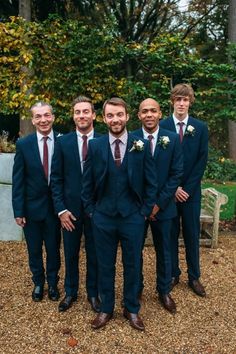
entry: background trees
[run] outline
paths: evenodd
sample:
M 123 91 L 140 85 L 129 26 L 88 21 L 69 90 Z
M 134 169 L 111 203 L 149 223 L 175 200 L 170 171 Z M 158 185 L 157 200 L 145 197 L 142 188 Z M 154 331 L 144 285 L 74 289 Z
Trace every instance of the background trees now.
M 188 10 L 183 12 L 177 0 L 163 0 L 151 1 L 141 0 L 111 1 L 73 0 L 59 1 L 21 0 L 20 3 L 29 2 L 32 7 L 32 21 L 28 22 L 16 18 L 8 19 L 6 10 L 0 5 L 3 20 L 0 24 L 1 67 L 0 83 L 1 112 L 5 114 L 20 112 L 30 106 L 37 99 L 49 100 L 55 106 L 58 123 L 70 122 L 70 104 L 74 97 L 82 92 L 92 97 L 99 112 L 104 99 L 111 95 L 123 96 L 130 104 L 132 117 L 131 128 L 137 125 L 136 115 L 139 102 L 145 97 L 150 96 L 158 99 L 161 103 L 164 117 L 170 113 L 169 97 L 170 87 L 179 82 L 190 82 L 196 91 L 197 99 L 192 113 L 209 123 L 212 144 L 223 151 L 228 150 L 228 136 L 227 129 L 228 119 L 234 120 L 236 91 L 234 86 L 236 57 L 234 48 L 227 49 L 228 32 L 227 27 L 228 23 L 227 18 L 228 5 L 226 0 L 208 0 L 202 4 L 194 0 L 190 0 Z M 11 1 L 12 7 L 8 14 L 13 14 L 16 3 Z M 231 50 L 231 60 L 228 64 L 228 50 Z

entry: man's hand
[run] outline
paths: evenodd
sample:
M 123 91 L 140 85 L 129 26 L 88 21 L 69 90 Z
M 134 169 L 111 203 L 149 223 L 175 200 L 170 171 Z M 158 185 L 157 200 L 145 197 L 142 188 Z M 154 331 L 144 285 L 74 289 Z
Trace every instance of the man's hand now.
M 186 202 L 189 197 L 189 194 L 182 189 L 182 187 L 178 187 L 176 192 L 175 195 L 176 201 L 181 202 Z
M 159 212 L 160 208 L 160 207 L 155 204 L 149 217 L 147 218 L 151 221 L 156 221 L 156 218 L 155 217 L 158 212 Z
M 26 223 L 26 218 L 24 217 L 19 217 L 15 218 L 15 220 L 18 226 L 19 225 L 20 227 L 24 227 Z
M 61 223 L 62 228 L 64 228 L 68 231 L 72 231 L 76 228 L 75 227 L 72 221 L 76 221 L 76 219 L 74 215 L 69 211 L 67 210 L 59 216 Z

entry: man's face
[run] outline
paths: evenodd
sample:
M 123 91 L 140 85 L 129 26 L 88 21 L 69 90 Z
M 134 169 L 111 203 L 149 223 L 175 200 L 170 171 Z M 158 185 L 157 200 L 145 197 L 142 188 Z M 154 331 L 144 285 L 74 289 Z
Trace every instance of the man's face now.
M 96 116 L 95 112 L 92 111 L 91 103 L 87 102 L 80 102 L 75 104 L 73 111 L 73 119 L 75 123 L 76 127 L 81 133 L 86 134 L 92 130 L 93 126 L 93 121 L 95 120 Z
M 174 98 L 173 104 L 174 110 L 174 115 L 177 117 L 175 118 L 183 119 L 187 116 L 190 105 L 190 100 L 188 96 L 178 96 Z
M 141 121 L 143 126 L 147 132 L 153 133 L 157 128 L 159 124 L 159 119 L 161 118 L 162 114 L 159 104 L 153 99 L 145 99 L 140 105 L 139 109 L 138 116 Z
M 53 123 L 55 118 L 51 111 L 50 107 L 45 105 L 46 106 L 38 107 L 34 107 L 32 111 L 32 123 L 35 127 L 38 132 L 45 136 L 47 136 L 51 131 Z
M 121 136 L 124 131 L 126 127 L 126 124 L 129 119 L 129 115 L 126 112 L 124 107 L 120 105 L 115 105 L 107 104 L 105 107 L 104 117 L 103 118 L 105 123 L 106 123 L 111 134 L 117 137 Z

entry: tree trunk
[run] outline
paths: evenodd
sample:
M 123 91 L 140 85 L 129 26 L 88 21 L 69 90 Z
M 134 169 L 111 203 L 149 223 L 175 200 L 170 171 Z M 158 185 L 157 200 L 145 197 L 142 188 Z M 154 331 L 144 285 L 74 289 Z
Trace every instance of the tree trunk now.
M 230 0 L 229 3 L 229 23 L 228 27 L 229 39 L 230 42 L 236 43 L 236 0 Z M 236 118 L 235 121 L 229 120 L 228 124 L 229 138 L 229 157 L 236 161 Z M 236 111 L 235 114 L 236 116 Z
M 19 16 L 23 17 L 26 21 L 31 21 L 31 0 L 19 0 Z M 24 136 L 34 131 L 34 128 L 31 122 L 31 120 L 21 118 L 25 115 L 22 111 L 20 114 L 20 136 Z M 27 67 L 23 67 L 22 70 L 27 71 L 29 71 L 28 72 L 30 76 L 30 72 Z

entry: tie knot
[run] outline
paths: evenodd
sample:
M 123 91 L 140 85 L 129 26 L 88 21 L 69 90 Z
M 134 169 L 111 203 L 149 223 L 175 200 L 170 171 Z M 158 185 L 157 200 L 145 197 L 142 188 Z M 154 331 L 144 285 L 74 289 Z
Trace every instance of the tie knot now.
M 48 142 L 47 141 L 49 137 L 48 136 L 44 136 L 43 138 L 44 142 Z
M 185 123 L 183 122 L 178 122 L 177 124 L 181 127 L 183 127 Z
M 88 138 L 87 135 L 82 135 L 82 137 L 83 141 L 87 141 Z
M 148 135 L 149 142 L 150 141 L 152 141 L 153 137 L 154 139 L 153 135 Z
M 116 139 L 115 142 L 116 145 L 119 145 L 121 141 L 120 139 Z

